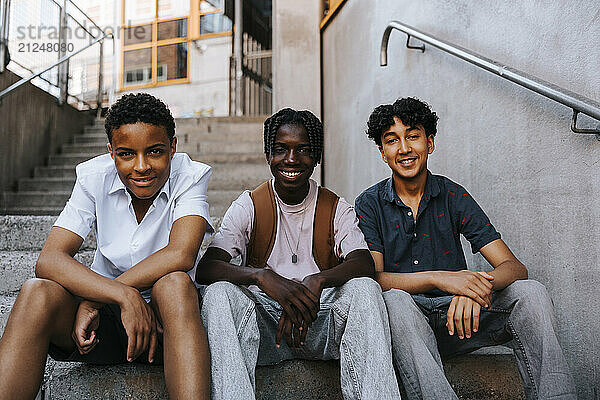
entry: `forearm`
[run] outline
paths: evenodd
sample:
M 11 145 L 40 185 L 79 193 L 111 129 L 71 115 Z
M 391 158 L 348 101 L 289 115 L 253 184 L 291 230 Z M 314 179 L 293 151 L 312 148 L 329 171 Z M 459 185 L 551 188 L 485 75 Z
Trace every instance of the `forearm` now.
M 110 304 L 122 304 L 131 288 L 121 283 L 106 277 L 103 277 L 77 261 L 68 254 L 59 252 L 43 251 L 38 260 L 36 267 L 36 277 L 51 280 L 58 283 L 71 293 L 82 298 L 101 303 Z
M 517 260 L 507 260 L 496 267 L 493 271 L 488 273 L 495 278 L 492 282 L 494 291 L 503 289 L 517 280 L 526 279 L 528 278 L 528 273 L 526 267 L 522 263 Z
M 342 285 L 351 279 L 359 277 L 374 277 L 375 270 L 373 260 L 367 251 L 357 250 L 355 254 L 351 253 L 343 262 L 333 268 L 327 269 L 315 274 L 321 281 L 322 285 L 322 288 L 333 287 L 337 287 Z
M 167 246 L 143 260 L 116 278 L 117 281 L 134 288 L 141 290 L 149 289 L 162 277 L 170 273 L 178 271 L 186 272 L 193 268 L 195 261 L 195 256 L 183 251 L 176 249 L 172 249 Z
M 425 272 L 405 273 L 379 272 L 375 272 L 375 280 L 381 285 L 383 292 L 392 289 L 400 289 L 412 294 L 425 293 L 437 288 L 435 278 L 435 271 L 429 271 Z
M 211 260 L 204 262 L 200 262 L 196 271 L 195 279 L 198 284 L 210 284 L 219 281 L 226 281 L 238 285 L 259 285 L 259 275 L 263 269 L 237 266 L 225 261 L 217 260 Z

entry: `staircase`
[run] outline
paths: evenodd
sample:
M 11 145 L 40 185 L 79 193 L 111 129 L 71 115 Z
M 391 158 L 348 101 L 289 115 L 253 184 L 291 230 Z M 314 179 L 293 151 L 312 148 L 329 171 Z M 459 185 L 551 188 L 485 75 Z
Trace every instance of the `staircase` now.
M 88 127 L 69 144 L 63 146 L 61 154 L 50 156 L 47 166 L 35 168 L 34 177 L 19 181 L 17 192 L 4 194 L 8 205 L 4 215 L 0 217 L 0 335 L 4 330 L 9 313 L 23 282 L 34 276 L 34 266 L 40 251 L 56 217 L 68 199 L 75 180 L 74 168 L 76 164 L 106 151 L 106 137 L 100 120 L 94 126 Z M 262 150 L 262 118 L 200 118 L 176 120 L 179 151 L 185 151 L 194 159 L 213 166 L 213 174 L 209 185 L 208 198 L 213 219 L 217 228 L 226 209 L 242 190 L 253 188 L 270 176 Z M 103 367 L 74 363 L 62 363 L 48 359 L 41 396 L 45 399 L 167 399 L 162 366 L 126 365 Z M 445 361 L 446 372 L 460 399 L 523 399 L 522 383 L 511 353 L 504 348 L 496 348 Z M 339 380 L 339 364 L 335 361 L 303 361 L 295 360 L 272 366 L 256 368 L 257 399 L 341 399 Z M 92 231 L 75 257 L 87 266 L 92 263 L 95 246 L 95 238 Z

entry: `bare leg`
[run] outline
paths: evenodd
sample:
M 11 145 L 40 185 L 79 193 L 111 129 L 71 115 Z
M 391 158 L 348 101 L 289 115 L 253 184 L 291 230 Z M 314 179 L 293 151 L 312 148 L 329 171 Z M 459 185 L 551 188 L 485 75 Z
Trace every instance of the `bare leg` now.
M 196 288 L 187 274 L 182 272 L 175 272 L 167 275 L 156 282 L 152 291 L 152 304 L 162 324 L 164 331 L 163 335 L 164 367 L 165 379 L 170 399 L 210 399 L 210 358 L 206 333 L 202 324 Z
M 77 305 L 76 299 L 58 283 L 43 279 L 30 279 L 23 285 L 10 314 L 5 331 L 0 343 L 0 399 L 34 399 L 42 382 L 49 343 L 51 342 L 68 351 L 76 349 L 71 337 L 71 332 Z

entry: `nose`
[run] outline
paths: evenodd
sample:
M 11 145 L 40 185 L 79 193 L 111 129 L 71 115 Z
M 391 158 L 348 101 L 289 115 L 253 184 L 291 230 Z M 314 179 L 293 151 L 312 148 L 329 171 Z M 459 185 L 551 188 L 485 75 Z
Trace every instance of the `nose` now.
M 410 144 L 409 143 L 405 138 L 401 137 L 400 140 L 399 152 L 402 154 L 406 154 L 410 152 L 411 150 Z
M 297 155 L 295 149 L 289 149 L 286 153 L 285 155 L 284 162 L 289 164 L 293 164 L 297 163 Z
M 150 168 L 150 166 L 144 154 L 139 154 L 136 158 L 134 168 L 136 172 L 142 174 L 147 172 Z

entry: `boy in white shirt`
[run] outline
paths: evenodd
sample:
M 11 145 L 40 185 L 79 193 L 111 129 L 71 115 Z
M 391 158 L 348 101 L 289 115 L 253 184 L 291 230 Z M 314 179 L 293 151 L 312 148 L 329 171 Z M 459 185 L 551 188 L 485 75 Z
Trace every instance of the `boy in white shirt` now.
M 0 344 L 0 399 L 34 399 L 41 383 L 47 354 L 58 360 L 108 364 L 124 362 L 164 362 L 165 379 L 170 398 L 209 398 L 209 357 L 206 335 L 201 321 L 196 288 L 187 273 L 195 264 L 205 231 L 212 231 L 206 194 L 211 171 L 209 166 L 192 161 L 184 154 L 176 154 L 175 124 L 171 113 L 161 101 L 148 94 L 130 94 L 122 97 L 110 108 L 106 120 L 109 153 L 77 165 L 77 179 L 72 195 L 51 231 L 36 264 L 36 278 L 28 280 L 23 286 L 13 308 Z M 97 249 L 91 269 L 72 258 L 95 223 L 96 227 Z

